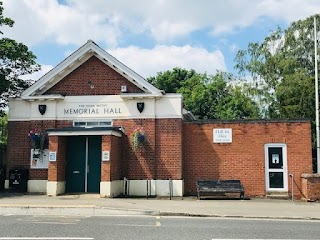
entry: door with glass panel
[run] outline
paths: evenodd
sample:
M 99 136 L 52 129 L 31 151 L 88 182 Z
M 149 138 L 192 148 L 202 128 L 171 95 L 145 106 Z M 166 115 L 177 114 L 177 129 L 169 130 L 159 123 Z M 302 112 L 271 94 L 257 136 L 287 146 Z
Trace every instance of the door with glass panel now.
M 288 184 L 287 161 L 287 150 L 285 144 L 265 144 L 265 164 L 266 190 L 270 192 L 284 192 L 288 191 Z

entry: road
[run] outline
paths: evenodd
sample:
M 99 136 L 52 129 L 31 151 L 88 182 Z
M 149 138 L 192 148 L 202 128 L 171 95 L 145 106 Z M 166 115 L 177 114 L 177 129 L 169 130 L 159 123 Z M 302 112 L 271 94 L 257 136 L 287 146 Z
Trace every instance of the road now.
M 26 240 L 31 239 L 46 240 L 51 239 L 60 240 L 64 239 L 73 240 L 85 240 L 128 239 L 132 240 L 141 239 L 184 239 L 203 239 L 201 240 L 212 239 L 319 239 L 320 233 L 320 221 L 307 220 L 303 221 L 291 220 L 273 220 L 251 219 L 211 218 L 177 217 L 135 216 L 112 216 L 98 217 L 37 215 L 39 216 L 25 215 L 21 216 L 15 215 L 2 215 L 0 218 L 0 240 L 5 240 L 13 239 L 17 240 L 22 239 Z

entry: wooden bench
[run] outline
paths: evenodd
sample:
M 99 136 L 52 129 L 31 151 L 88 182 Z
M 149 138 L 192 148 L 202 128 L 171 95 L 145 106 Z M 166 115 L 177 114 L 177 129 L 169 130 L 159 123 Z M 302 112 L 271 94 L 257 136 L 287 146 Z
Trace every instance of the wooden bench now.
M 240 198 L 244 199 L 244 188 L 240 181 L 241 180 L 198 180 L 197 183 L 197 187 L 198 199 L 200 199 L 201 195 L 211 196 L 213 195 L 231 193 L 238 193 L 240 194 Z

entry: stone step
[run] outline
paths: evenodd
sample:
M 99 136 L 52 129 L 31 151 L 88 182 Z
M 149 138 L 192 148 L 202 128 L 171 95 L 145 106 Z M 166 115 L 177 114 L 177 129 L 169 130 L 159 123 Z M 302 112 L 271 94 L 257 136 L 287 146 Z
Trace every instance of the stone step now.
M 281 199 L 286 200 L 291 199 L 291 196 L 287 193 L 289 192 L 267 192 L 266 197 L 266 198 L 271 199 Z

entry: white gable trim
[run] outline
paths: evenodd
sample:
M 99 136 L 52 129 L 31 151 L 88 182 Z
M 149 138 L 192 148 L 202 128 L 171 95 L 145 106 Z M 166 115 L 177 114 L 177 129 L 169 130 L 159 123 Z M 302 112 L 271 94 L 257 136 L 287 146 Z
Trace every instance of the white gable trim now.
M 53 69 L 46 74 L 42 77 L 30 87 L 24 91 L 21 95 L 22 98 L 25 97 L 41 95 L 57 83 L 91 57 L 95 56 L 107 65 L 113 69 L 128 80 L 139 88 L 146 93 L 157 94 L 157 95 L 163 92 L 149 83 L 141 76 L 109 54 L 101 48 L 95 43 L 91 39 L 89 41 L 73 53 Z
M 30 101 L 39 100 L 63 100 L 65 97 L 62 95 L 42 95 L 38 96 L 22 96 L 21 99 Z

